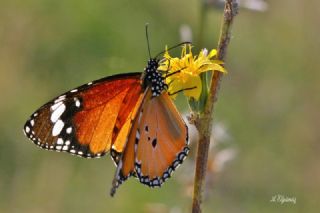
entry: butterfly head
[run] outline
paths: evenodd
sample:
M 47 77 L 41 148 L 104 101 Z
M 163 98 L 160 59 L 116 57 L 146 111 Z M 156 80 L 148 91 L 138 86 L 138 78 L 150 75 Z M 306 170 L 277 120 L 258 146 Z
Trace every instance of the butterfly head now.
M 159 64 L 159 59 L 155 58 L 150 58 L 147 65 L 145 69 L 143 83 L 144 87 L 150 87 L 152 94 L 153 97 L 159 96 L 167 87 L 166 82 L 165 84 L 165 79 L 162 75 L 162 73 L 158 70 Z

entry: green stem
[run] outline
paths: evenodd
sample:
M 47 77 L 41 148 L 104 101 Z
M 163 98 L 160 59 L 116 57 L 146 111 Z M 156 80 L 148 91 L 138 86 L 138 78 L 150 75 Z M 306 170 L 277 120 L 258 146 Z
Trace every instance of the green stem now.
M 210 89 L 205 106 L 204 111 L 199 114 L 194 118 L 193 118 L 195 125 L 199 132 L 199 140 L 196 158 L 196 167 L 195 176 L 193 197 L 192 212 L 197 213 L 201 212 L 201 205 L 202 199 L 203 187 L 205 183 L 205 179 L 207 166 L 208 154 L 209 149 L 213 118 L 214 104 L 217 99 L 217 97 L 220 81 L 223 74 L 220 72 L 214 72 L 211 82 Z M 217 51 L 218 49 L 218 59 L 224 61 L 226 54 L 227 48 L 230 40 L 231 34 L 231 29 L 234 16 L 237 14 L 238 4 L 237 6 L 236 0 L 226 0 L 224 11 L 224 16 L 221 28 L 220 36 Z

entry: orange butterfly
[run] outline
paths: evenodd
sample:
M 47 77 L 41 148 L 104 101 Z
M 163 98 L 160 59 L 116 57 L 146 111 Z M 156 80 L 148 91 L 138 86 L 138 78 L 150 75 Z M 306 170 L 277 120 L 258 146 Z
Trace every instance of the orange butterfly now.
M 44 149 L 65 152 L 87 158 L 98 158 L 109 152 L 117 167 L 110 195 L 114 195 L 119 185 L 131 176 L 137 177 L 140 182 L 151 187 L 159 186 L 169 178 L 171 174 L 183 161 L 189 152 L 188 143 L 188 129 L 169 96 L 165 82 L 166 77 L 158 70 L 160 59 L 150 57 L 144 73 L 132 73 L 115 75 L 88 83 L 61 95 L 44 105 L 34 112 L 24 126 L 24 134 L 37 145 Z

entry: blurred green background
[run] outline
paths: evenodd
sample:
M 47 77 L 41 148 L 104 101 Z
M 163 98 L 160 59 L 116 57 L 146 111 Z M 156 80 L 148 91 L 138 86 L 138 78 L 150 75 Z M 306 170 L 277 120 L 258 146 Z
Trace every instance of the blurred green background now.
M 201 1 L 194 0 L 132 1 L 127 0 L 111 1 L 72 0 L 68 1 L 36 0 L 17 1 L 2 0 L 0 8 L 0 89 L 2 93 L 0 103 L 0 212 L 179 212 L 188 212 L 191 205 L 191 199 L 185 192 L 186 184 L 179 178 L 190 164 L 183 164 L 169 181 L 160 189 L 149 189 L 132 179 L 122 185 L 113 199 L 108 194 L 115 169 L 109 157 L 93 160 L 88 160 L 61 153 L 42 151 L 27 140 L 22 133 L 22 127 L 28 116 L 42 104 L 61 93 L 87 82 L 116 73 L 142 71 L 148 58 L 144 28 L 146 22 L 150 23 L 150 42 L 153 55 L 160 52 L 166 44 L 171 45 L 180 42 L 180 26 L 187 25 L 192 31 L 195 50 L 205 47 L 214 48 L 217 43 L 222 15 L 222 9 L 210 9 L 205 17 L 203 38 L 198 37 L 201 17 Z M 320 95 L 320 68 L 319 55 L 320 51 L 319 24 L 320 3 L 315 0 L 304 1 L 294 0 L 268 0 L 268 10 L 259 12 L 241 8 L 234 24 L 233 35 L 227 57 L 226 65 L 229 72 L 223 79 L 215 112 L 215 120 L 224 123 L 238 156 L 215 176 L 210 195 L 204 201 L 204 212 L 317 212 L 320 208 L 320 169 L 319 165 L 320 139 Z M 296 198 L 296 204 L 270 202 L 271 197 L 278 194 Z M 179 108 L 187 112 L 185 101 L 179 101 Z M 192 169 L 187 175 L 191 180 L 193 176 Z M 204 46 L 197 46 L 201 39 Z

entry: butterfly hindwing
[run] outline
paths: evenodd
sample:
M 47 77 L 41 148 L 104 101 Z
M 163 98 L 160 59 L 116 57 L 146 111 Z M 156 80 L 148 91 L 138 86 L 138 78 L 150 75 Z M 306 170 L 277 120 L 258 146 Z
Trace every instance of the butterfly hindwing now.
M 140 182 L 152 187 L 159 186 L 169 178 L 171 174 L 183 161 L 189 152 L 188 143 L 188 131 L 187 127 L 173 103 L 168 94 L 163 92 L 160 96 L 152 97 L 143 107 L 143 112 L 140 118 L 139 124 L 136 130 L 137 134 L 136 141 L 135 170 Z
M 122 152 L 123 147 L 120 145 L 125 143 L 118 138 L 119 134 L 124 126 L 128 117 L 132 112 L 141 94 L 141 81 L 140 79 L 141 73 L 126 74 L 118 75 L 105 78 L 86 84 L 68 92 L 56 98 L 44 105 L 31 115 L 30 119 L 26 123 L 24 127 L 25 134 L 37 145 L 44 149 L 67 152 L 84 157 L 99 157 L 103 155 L 111 149 L 113 142 L 118 141 L 117 152 Z
M 138 113 L 136 115 L 123 153 L 120 159 L 111 190 L 111 195 L 115 194 L 116 188 L 129 177 L 133 175 L 137 177 L 141 183 L 145 184 L 151 187 L 159 186 L 169 178 L 171 174 L 183 161 L 189 152 L 188 143 L 188 129 L 167 93 L 164 93 L 156 97 L 152 97 L 150 91 L 147 91 Z

